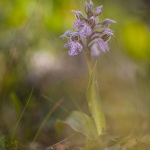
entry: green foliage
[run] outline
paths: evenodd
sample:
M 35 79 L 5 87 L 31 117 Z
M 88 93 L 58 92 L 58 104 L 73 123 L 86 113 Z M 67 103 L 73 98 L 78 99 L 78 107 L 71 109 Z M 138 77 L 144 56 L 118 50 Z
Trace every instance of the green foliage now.
M 17 140 L 13 140 L 8 137 L 7 139 L 6 137 L 2 135 L 1 137 L 0 135 L 0 150 L 18 150 L 19 148 L 19 142 Z
M 92 73 L 90 79 L 87 91 L 87 99 L 89 108 L 96 125 L 98 135 L 101 135 L 105 133 L 106 129 L 105 119 L 103 110 L 102 105 L 100 101 L 100 99 L 97 89 L 98 91 L 98 88 L 96 79 L 95 75 L 96 77 L 96 66 L 97 62 L 95 65 Z
M 61 126 L 61 125 L 65 123 L 66 124 L 70 126 L 74 131 L 79 132 L 85 136 L 91 141 L 96 139 L 98 136 L 95 125 L 92 119 L 84 113 L 82 112 L 77 111 L 73 111 L 70 115 L 65 121 L 60 121 L 59 119 L 56 123 L 56 127 L 58 131 L 59 129 Z
M 100 150 L 100 147 L 98 143 L 96 143 L 96 140 L 93 140 L 91 141 L 86 138 L 85 140 L 84 149 L 85 150 L 92 150 L 93 148 L 93 150 L 97 148 L 95 147 L 99 147 Z
M 1 135 L 3 136 L 0 136 L 0 148 L 1 150 L 5 150 L 5 136 Z

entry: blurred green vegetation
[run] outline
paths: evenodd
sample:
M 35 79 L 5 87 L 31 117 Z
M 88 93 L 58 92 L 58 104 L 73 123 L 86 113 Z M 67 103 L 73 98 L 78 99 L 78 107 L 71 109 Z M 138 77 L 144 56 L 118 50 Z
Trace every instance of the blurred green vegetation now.
M 89 77 L 88 74 L 86 60 L 83 51 L 78 56 L 72 57 L 68 56 L 68 49 L 64 49 L 63 45 L 68 41 L 58 38 L 67 30 L 71 30 L 75 19 L 74 14 L 69 10 L 83 10 L 84 4 L 83 0 L 7 0 L 1 0 L 0 3 L 0 91 L 0 146 L 2 146 L 3 135 L 12 136 L 17 122 L 25 106 L 33 88 L 34 88 L 31 98 L 16 131 L 15 137 L 21 144 L 22 149 L 30 146 L 43 120 L 50 110 L 55 109 L 44 125 L 35 144 L 35 147 L 47 147 L 59 141 L 72 133 L 69 129 L 64 131 L 63 135 L 57 134 L 55 130 L 55 121 L 58 119 L 64 119 L 74 110 L 81 110 L 89 114 L 86 102 L 86 91 Z M 103 5 L 103 11 L 100 19 L 101 21 L 105 18 L 109 18 L 118 21 L 111 27 L 115 32 L 115 36 L 110 43 L 110 52 L 92 58 L 93 62 L 98 59 L 98 77 L 99 91 L 104 107 L 107 122 L 108 134 L 119 137 L 125 137 L 134 132 L 136 136 L 146 137 L 150 132 L 150 56 L 150 21 L 149 16 L 150 2 L 146 0 L 129 0 L 125 1 L 113 0 L 93 0 L 95 6 L 99 5 Z M 131 144 L 127 142 L 123 144 L 129 149 L 139 149 L 137 144 Z M 78 140 L 74 141 L 69 139 L 70 143 L 80 144 Z M 55 104 L 59 103 L 62 98 L 64 100 L 59 106 L 55 108 Z M 145 143 L 150 145 L 150 142 Z

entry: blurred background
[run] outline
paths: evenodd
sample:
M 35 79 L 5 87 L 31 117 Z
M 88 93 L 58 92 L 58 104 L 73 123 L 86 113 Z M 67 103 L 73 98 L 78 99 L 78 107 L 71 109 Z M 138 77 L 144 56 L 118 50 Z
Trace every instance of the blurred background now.
M 35 144 L 45 147 L 53 144 L 63 139 L 66 135 L 60 134 L 56 132 L 55 124 L 56 120 L 60 119 L 64 120 L 73 110 L 81 110 L 89 114 L 86 104 L 86 92 L 89 76 L 85 56 L 83 51 L 76 56 L 72 57 L 68 56 L 68 49 L 64 49 L 64 44 L 68 41 L 58 38 L 67 30 L 72 30 L 75 19 L 74 14 L 69 10 L 79 10 L 84 11 L 84 0 L 1 0 L 0 3 L 0 91 L 0 135 L 11 136 L 15 129 L 16 124 L 25 106 L 27 105 L 26 109 L 16 130 L 15 135 L 16 139 L 21 143 L 22 147 L 30 144 L 33 140 L 41 124 L 49 112 L 50 114 L 47 120 L 44 124 L 38 137 Z M 150 0 L 128 0 L 124 1 L 116 0 L 93 0 L 95 6 L 99 5 L 103 5 L 103 11 L 99 19 L 101 21 L 108 17 L 118 22 L 110 27 L 115 31 L 115 35 L 109 44 L 111 50 L 107 53 L 101 53 L 100 56 L 92 58 L 93 64 L 96 59 L 98 62 L 98 83 L 100 96 L 103 104 L 107 122 L 108 133 L 119 137 L 129 135 L 132 131 L 140 135 L 150 134 L 150 42 Z

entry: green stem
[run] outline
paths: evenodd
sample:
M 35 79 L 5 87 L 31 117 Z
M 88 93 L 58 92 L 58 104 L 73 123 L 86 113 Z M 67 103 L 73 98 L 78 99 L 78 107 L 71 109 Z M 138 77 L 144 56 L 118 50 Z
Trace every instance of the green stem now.
M 90 52 L 87 52 L 86 55 L 88 67 L 89 72 L 90 76 L 92 72 L 92 65 Z
M 96 63 L 93 69 L 92 65 L 90 51 L 88 48 L 86 49 L 87 51 L 86 55 L 87 61 L 90 77 L 90 79 L 87 91 L 87 101 L 89 108 L 90 111 L 93 117 L 97 130 L 98 135 L 104 137 L 102 138 L 103 144 L 102 149 L 105 149 L 106 147 L 106 136 L 105 138 L 106 134 L 105 135 L 106 126 L 105 117 L 103 109 L 100 98 L 98 92 L 98 88 L 96 82 Z M 101 147 L 101 142 L 96 146 Z

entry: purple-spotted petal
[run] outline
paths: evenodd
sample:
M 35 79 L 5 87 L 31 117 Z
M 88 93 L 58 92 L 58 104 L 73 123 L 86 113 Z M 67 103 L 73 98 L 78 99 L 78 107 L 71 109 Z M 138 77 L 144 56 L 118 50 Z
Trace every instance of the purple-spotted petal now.
M 77 28 L 82 26 L 83 24 L 84 23 L 79 20 L 77 20 L 74 24 L 74 28 Z
M 86 24 L 84 24 L 84 28 L 83 26 L 82 30 L 79 31 L 80 34 L 83 35 L 81 34 L 88 36 L 92 34 L 92 30 L 90 26 Z
M 76 47 L 77 47 L 79 51 L 81 51 L 83 47 L 82 46 L 80 43 L 76 43 Z
M 109 48 L 107 42 L 104 42 L 100 37 L 97 41 L 98 44 L 102 52 L 103 51 L 104 52 L 109 51 Z
M 72 45 L 72 41 L 70 40 L 67 41 L 69 42 L 65 44 L 64 47 L 65 48 Z
M 71 45 L 71 47 L 69 51 L 68 52 L 69 55 L 72 56 L 77 55 L 79 50 L 80 51 L 81 51 L 83 47 L 82 46 L 80 43 L 76 42 L 72 42 Z
M 92 31 L 90 27 L 88 26 L 86 26 L 86 35 L 91 35 L 92 33 Z
M 71 48 L 68 52 L 68 53 L 70 56 L 74 56 L 78 54 L 77 50 L 73 48 Z

